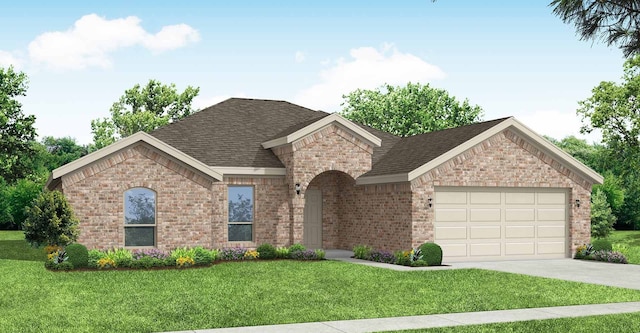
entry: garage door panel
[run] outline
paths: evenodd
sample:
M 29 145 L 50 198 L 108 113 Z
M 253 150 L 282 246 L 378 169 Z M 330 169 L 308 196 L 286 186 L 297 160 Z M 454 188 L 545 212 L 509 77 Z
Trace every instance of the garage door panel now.
M 537 210 L 538 214 L 538 220 L 541 221 L 564 221 L 566 217 L 565 210 L 564 208 L 540 208 Z
M 437 192 L 436 195 L 436 203 L 439 204 L 466 204 L 467 202 L 467 192 Z
M 470 192 L 470 204 L 501 204 L 501 192 Z
M 501 212 L 500 208 L 490 208 L 474 209 L 470 209 L 469 218 L 470 222 L 501 222 Z
M 564 225 L 556 226 L 548 226 L 544 225 L 542 226 L 538 226 L 538 237 L 541 238 L 560 238 L 565 237 L 565 227 Z
M 538 254 L 564 254 L 565 252 L 565 245 L 564 241 L 557 241 L 555 242 L 538 242 Z
M 538 189 L 528 188 L 497 188 L 487 187 L 479 188 L 449 187 L 440 192 L 437 187 L 434 195 L 436 199 L 434 232 L 436 241 L 443 249 L 445 260 L 457 261 L 474 260 L 508 260 L 512 258 L 561 258 L 566 256 L 567 250 L 566 237 L 568 233 L 567 225 L 568 193 L 565 189 L 543 188 Z
M 441 247 L 443 251 L 443 256 L 452 257 L 467 257 L 467 244 L 439 244 Z
M 535 242 L 521 242 L 519 243 L 505 243 L 505 253 L 508 257 L 508 255 L 535 255 Z
M 505 208 L 505 222 L 531 221 L 535 221 L 535 208 Z
M 471 226 L 470 229 L 470 239 L 501 239 L 501 226 Z
M 539 192 L 538 194 L 537 192 L 538 198 L 538 204 L 560 204 L 562 205 L 566 203 L 566 194 L 563 192 Z
M 480 244 L 476 243 L 477 244 L 470 244 L 470 256 L 501 256 L 501 243 L 480 243 Z
M 508 204 L 534 204 L 535 202 L 535 193 L 531 192 L 531 193 L 505 192 L 505 203 Z
M 467 229 L 466 225 L 461 227 L 436 227 L 435 229 L 436 239 L 442 240 L 446 240 L 467 239 Z
M 505 229 L 505 237 L 508 238 L 534 238 L 535 236 L 535 227 L 532 225 L 528 225 L 526 226 L 506 226 Z
M 467 222 L 467 210 L 463 208 L 457 208 L 459 209 L 454 208 L 448 209 L 450 208 L 443 208 L 439 209 L 436 209 L 436 222 Z

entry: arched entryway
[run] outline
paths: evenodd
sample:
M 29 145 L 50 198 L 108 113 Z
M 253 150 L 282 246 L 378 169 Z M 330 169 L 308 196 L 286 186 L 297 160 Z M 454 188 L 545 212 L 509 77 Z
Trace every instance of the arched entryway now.
M 303 243 L 306 247 L 314 249 L 319 248 L 330 249 L 339 248 L 341 243 L 340 234 L 340 222 L 350 213 L 349 208 L 355 206 L 353 191 L 355 191 L 355 180 L 346 173 L 338 171 L 328 171 L 320 174 L 313 178 L 306 190 L 305 195 L 304 220 L 303 227 Z

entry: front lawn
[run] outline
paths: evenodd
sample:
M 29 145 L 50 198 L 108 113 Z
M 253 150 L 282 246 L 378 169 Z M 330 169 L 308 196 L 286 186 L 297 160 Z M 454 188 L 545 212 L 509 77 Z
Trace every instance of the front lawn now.
M 42 262 L 0 260 L 0 278 L 3 288 L 0 298 L 0 327 L 9 332 L 96 332 L 143 332 L 200 329 L 226 327 L 416 315 L 631 301 L 640 301 L 640 291 L 475 269 L 401 272 L 334 261 L 306 262 L 295 261 L 231 262 L 198 269 L 174 270 L 50 272 L 44 269 Z
M 571 318 L 565 318 L 541 320 L 475 325 L 412 330 L 385 332 L 388 333 L 474 333 L 481 332 L 485 333 L 494 332 L 527 332 L 536 333 L 540 332 L 551 333 L 574 333 L 597 332 L 634 333 L 640 332 L 640 312 L 632 313 L 594 316 Z
M 634 231 L 614 231 L 608 238 L 614 246 L 614 250 L 617 250 L 623 253 L 626 257 L 630 265 L 631 264 L 640 264 L 640 233 L 639 229 Z
M 0 259 L 10 259 L 34 261 L 46 261 L 46 254 L 42 248 L 34 248 L 28 245 L 24 239 L 24 231 L 0 231 Z

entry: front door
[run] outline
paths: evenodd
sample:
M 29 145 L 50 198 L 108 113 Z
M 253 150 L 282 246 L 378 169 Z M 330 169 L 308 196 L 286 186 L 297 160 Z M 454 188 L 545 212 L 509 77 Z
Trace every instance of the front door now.
M 316 249 L 322 248 L 322 192 L 317 189 L 307 189 L 305 193 L 304 224 L 303 236 L 304 238 L 304 244 L 307 248 Z

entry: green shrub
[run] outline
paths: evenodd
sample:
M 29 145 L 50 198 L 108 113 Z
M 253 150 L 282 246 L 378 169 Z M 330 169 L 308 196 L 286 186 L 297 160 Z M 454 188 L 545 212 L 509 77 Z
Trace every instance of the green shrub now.
M 365 245 L 355 245 L 353 249 L 354 254 L 354 258 L 358 259 L 367 260 L 369 259 L 371 251 L 373 250 L 372 247 Z
M 101 259 L 108 259 L 114 262 L 116 267 L 131 267 L 133 260 L 132 252 L 127 249 L 117 249 L 116 248 L 107 251 L 105 257 Z
M 193 252 L 194 256 L 192 257 L 196 266 L 202 266 L 211 264 L 214 260 L 214 258 L 212 255 L 211 251 L 207 250 L 200 246 L 193 248 Z
M 319 260 L 324 260 L 326 256 L 326 255 L 325 251 L 321 249 L 316 249 L 315 251 L 316 259 Z
M 286 259 L 290 257 L 290 252 L 288 248 L 286 247 L 279 247 L 277 248 L 276 249 L 276 258 L 282 259 Z
M 25 238 L 32 246 L 49 245 L 58 245 L 65 246 L 75 241 L 78 236 L 78 221 L 74 214 L 72 209 L 61 192 L 57 191 L 44 191 L 33 202 L 33 206 L 26 208 L 26 217 L 24 225 Z
M 272 259 L 276 258 L 276 250 L 274 246 L 268 243 L 264 243 L 257 247 L 257 251 L 259 254 L 259 258 L 262 259 Z
M 606 251 L 612 251 L 613 249 L 612 243 L 607 239 L 595 239 L 597 240 L 593 240 L 591 244 L 594 252 L 603 250 Z
M 605 192 L 599 189 L 592 194 L 591 217 L 591 237 L 605 238 L 614 230 L 613 227 L 616 221 L 616 216 L 614 216 L 607 200 Z
M 65 250 L 69 258 L 69 261 L 73 264 L 74 268 L 83 268 L 88 266 L 88 252 L 87 247 L 81 244 L 75 243 L 66 246 Z
M 395 251 L 394 255 L 396 259 L 395 264 L 400 265 L 407 266 L 411 266 L 411 251 L 400 251 Z
M 96 249 L 93 249 L 88 251 L 88 267 L 93 268 L 98 268 L 98 261 L 101 259 L 106 257 L 105 253 L 101 251 Z
M 428 266 L 427 262 L 421 259 L 413 261 L 411 263 L 412 268 L 413 267 L 421 267 Z
M 212 261 L 215 261 L 220 259 L 220 250 L 216 249 L 214 249 L 210 250 Z
M 429 266 L 441 266 L 442 262 L 443 253 L 441 247 L 434 243 L 428 242 L 421 245 L 420 248 L 422 253 L 423 259 L 427 264 Z
M 589 244 L 590 245 L 582 245 L 577 248 L 576 251 L 574 258 L 577 259 L 587 259 L 593 252 L 593 246 Z
M 293 252 L 300 251 L 306 251 L 306 247 L 304 245 L 297 243 L 292 245 L 291 245 L 288 250 L 289 250 L 289 254 Z
M 51 261 L 47 261 L 46 263 L 45 261 L 45 267 L 49 269 L 56 270 L 62 270 L 66 271 L 71 270 L 74 268 L 72 263 L 68 261 L 66 261 L 59 263 L 55 263 Z

